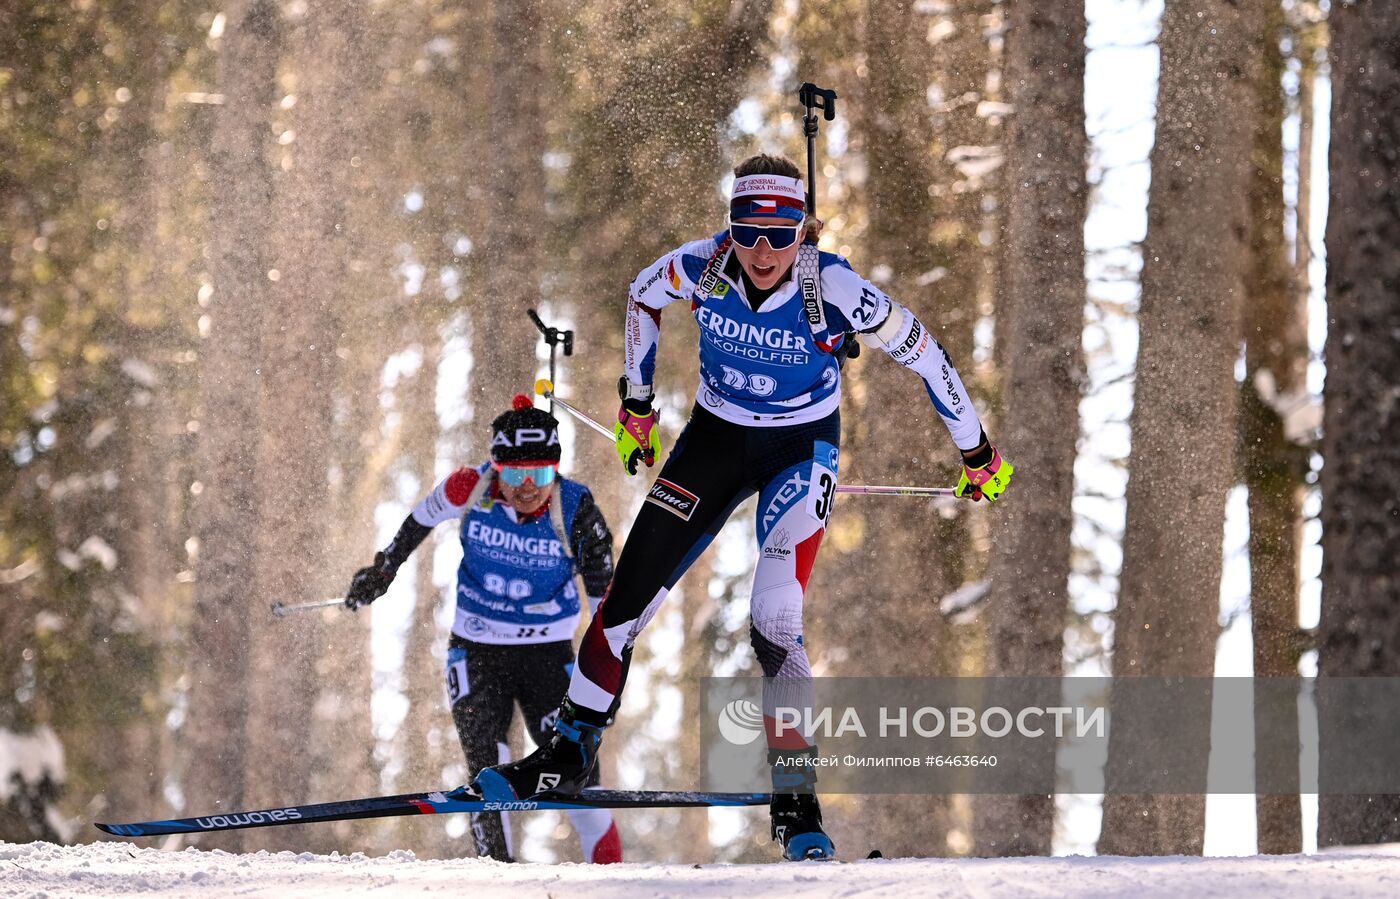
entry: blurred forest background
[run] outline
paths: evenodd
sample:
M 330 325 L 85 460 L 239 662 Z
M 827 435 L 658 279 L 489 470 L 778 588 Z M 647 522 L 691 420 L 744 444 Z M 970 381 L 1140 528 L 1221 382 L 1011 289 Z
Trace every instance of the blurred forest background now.
M 795 87 L 806 79 L 839 91 L 839 119 L 822 127 L 818 208 L 828 224 L 822 240 L 929 322 L 963 371 L 1018 479 L 996 510 L 874 498 L 843 501 L 813 580 L 806 618 L 815 667 L 826 675 L 1212 675 L 1221 629 L 1245 621 L 1255 676 L 1400 674 L 1400 126 L 1400 5 L 1379 0 L 1089 0 L 1088 10 L 1127 5 L 1161 27 L 1089 41 L 1084 0 L 51 0 L 0 4 L 0 840 L 94 840 L 88 821 L 156 818 L 457 785 L 466 777 L 441 685 L 455 528 L 440 528 L 373 611 L 272 618 L 268 605 L 337 596 L 421 494 L 452 468 L 486 457 L 486 424 L 542 371 L 543 352 L 525 309 L 576 331 L 578 353 L 561 365 L 560 394 L 606 420 L 614 406 L 627 282 L 661 251 L 721 228 L 728 167 L 758 149 L 805 159 Z M 756 671 L 746 644 L 752 513 L 743 511 L 647 634 L 606 759 L 612 784 L 685 787 L 696 782 L 698 678 Z M 826 813 L 838 845 L 880 845 L 887 855 L 1047 854 L 1064 834 L 1065 797 L 829 797 Z M 846 367 L 844 478 L 853 483 L 952 484 L 957 454 L 912 379 L 871 352 Z M 397 819 L 202 836 L 204 847 L 469 854 L 461 819 Z M 772 859 L 765 815 L 621 813 L 631 860 Z M 1098 851 L 1139 854 L 1203 852 L 1205 796 L 1109 796 Z M 1153 121 L 1086 120 L 1086 58 L 1092 49 L 1112 82 L 1113 53 L 1133 44 L 1161 60 Z M 1150 183 L 1144 212 L 1103 245 L 1084 238 L 1116 167 L 1101 151 L 1116 130 L 1148 136 L 1134 176 Z M 1400 796 L 1321 797 L 1318 844 L 1400 840 Z M 597 494 L 620 539 L 641 496 L 605 442 L 578 431 L 565 464 Z M 667 316 L 658 378 L 667 447 L 687 413 L 696 378 L 693 323 Z M 1300 796 L 1257 798 L 1258 850 L 1295 853 L 1305 844 Z M 1248 601 L 1221 612 L 1229 498 L 1245 502 Z M 1321 620 L 1300 619 L 1304 580 L 1321 578 Z M 1331 134 L 1324 184 L 1312 152 L 1319 129 Z M 1310 235 L 1326 213 L 1326 265 Z M 545 838 L 533 858 L 577 850 Z

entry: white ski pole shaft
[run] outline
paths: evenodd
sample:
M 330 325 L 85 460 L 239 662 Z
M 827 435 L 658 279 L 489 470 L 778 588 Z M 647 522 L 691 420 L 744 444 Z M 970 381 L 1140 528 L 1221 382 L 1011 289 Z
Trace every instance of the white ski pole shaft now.
M 839 485 L 835 488 L 837 493 L 865 495 L 918 496 L 958 498 L 955 488 L 871 485 Z
M 917 496 L 958 498 L 954 488 L 869 485 L 839 485 L 835 488 L 837 493 L 860 495 Z M 544 396 L 608 439 L 615 439 L 614 433 L 585 413 L 554 395 L 552 383 L 547 379 L 539 379 L 535 385 L 536 393 Z
M 535 391 L 572 415 L 580 421 L 610 440 L 615 440 L 614 432 L 572 405 L 554 395 L 552 381 L 542 378 L 535 383 Z
M 280 601 L 272 603 L 271 610 L 273 615 L 280 618 L 292 612 L 298 612 L 344 604 L 344 598 L 336 598 L 320 601 L 315 601 L 289 605 Z

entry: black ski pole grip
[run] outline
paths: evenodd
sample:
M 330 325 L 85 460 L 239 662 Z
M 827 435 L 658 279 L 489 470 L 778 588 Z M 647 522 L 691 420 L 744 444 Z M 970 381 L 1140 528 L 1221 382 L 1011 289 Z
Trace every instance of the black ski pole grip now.
M 821 88 L 810 82 L 805 82 L 799 88 L 799 101 L 805 107 L 804 128 L 805 133 L 815 136 L 818 121 L 814 111 L 818 109 L 822 110 L 824 119 L 831 122 L 835 119 L 837 94 L 834 90 Z

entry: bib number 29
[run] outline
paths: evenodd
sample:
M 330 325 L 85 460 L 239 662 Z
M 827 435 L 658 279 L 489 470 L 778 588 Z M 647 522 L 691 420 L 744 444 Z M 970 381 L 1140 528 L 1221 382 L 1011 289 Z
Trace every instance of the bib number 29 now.
M 761 397 L 771 395 L 776 389 L 777 383 L 775 379 L 769 376 L 761 374 L 747 374 L 729 366 L 721 366 L 724 375 L 723 380 L 726 386 L 741 391 L 745 391 L 752 395 Z

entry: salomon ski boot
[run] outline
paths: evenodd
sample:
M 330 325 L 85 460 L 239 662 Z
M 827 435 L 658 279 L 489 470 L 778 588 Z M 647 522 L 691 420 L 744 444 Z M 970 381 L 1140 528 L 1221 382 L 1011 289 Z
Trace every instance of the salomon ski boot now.
M 603 725 L 586 723 L 580 719 L 580 712 L 566 700 L 561 709 L 550 741 L 522 760 L 482 769 L 473 782 L 474 789 L 483 799 L 500 802 L 531 798 L 546 793 L 570 796 L 575 795 L 589 785 L 590 776 L 597 764 L 597 756 L 602 737 Z
M 817 797 L 813 794 L 774 793 L 770 806 L 772 839 L 782 844 L 785 859 L 793 861 L 835 859 L 834 844 L 822 829 L 822 817 Z
M 816 794 L 816 746 L 806 746 L 795 749 L 768 749 L 768 758 L 773 789 L 770 805 L 772 839 L 782 844 L 785 859 L 794 861 L 835 859 L 834 844 L 821 828 L 822 816 Z

